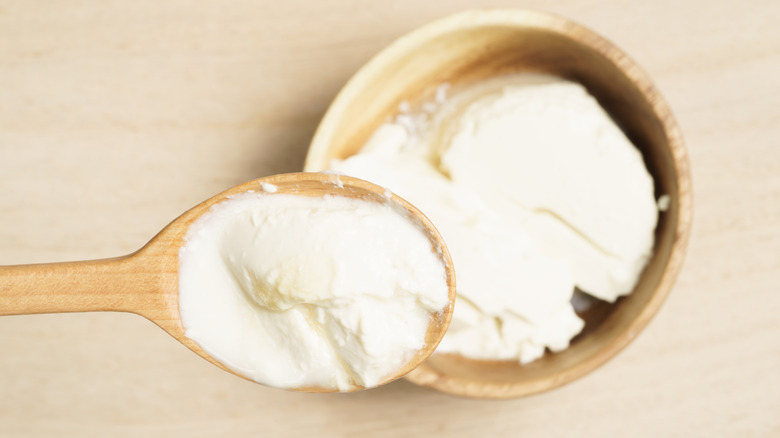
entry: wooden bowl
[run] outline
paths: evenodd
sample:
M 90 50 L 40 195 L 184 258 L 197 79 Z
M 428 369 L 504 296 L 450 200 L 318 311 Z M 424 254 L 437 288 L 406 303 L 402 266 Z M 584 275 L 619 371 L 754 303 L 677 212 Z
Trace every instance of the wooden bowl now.
M 343 159 L 357 152 L 377 127 L 395 114 L 400 103 L 430 100 L 436 87 L 443 83 L 460 85 L 503 74 L 526 72 L 548 73 L 582 83 L 597 99 L 639 149 L 655 182 L 656 195 L 668 194 L 672 200 L 669 209 L 659 215 L 654 253 L 632 294 L 612 304 L 601 302 L 580 315 L 586 322 L 583 332 L 574 339 L 569 349 L 525 365 L 507 361 L 480 361 L 447 354 L 435 354 L 406 377 L 409 381 L 451 394 L 482 398 L 510 398 L 541 392 L 570 382 L 599 367 L 623 348 L 645 327 L 664 301 L 680 268 L 688 238 L 692 212 L 690 178 L 686 153 L 679 129 L 667 105 L 644 72 L 618 48 L 586 28 L 562 18 L 538 12 L 518 10 L 486 10 L 461 13 L 427 25 L 399 39 L 369 61 L 347 84 L 335 99 L 318 128 L 308 153 L 305 171 L 327 170 L 331 159 Z

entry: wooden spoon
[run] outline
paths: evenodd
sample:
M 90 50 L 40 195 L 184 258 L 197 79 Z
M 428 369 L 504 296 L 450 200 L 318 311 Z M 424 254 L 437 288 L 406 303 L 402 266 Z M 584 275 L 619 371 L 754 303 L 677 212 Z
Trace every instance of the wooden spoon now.
M 221 364 L 185 335 L 179 312 L 178 295 L 178 254 L 189 226 L 213 206 L 231 196 L 252 190 L 261 192 L 263 183 L 273 184 L 278 190 L 272 194 L 291 194 L 314 197 L 327 195 L 342 196 L 383 203 L 393 202 L 407 211 L 410 219 L 422 226 L 440 257 L 446 269 L 450 303 L 442 312 L 433 314 L 426 334 L 424 347 L 401 368 L 380 383 L 384 384 L 401 377 L 416 367 L 432 353 L 444 335 L 451 319 L 455 294 L 454 270 L 449 253 L 438 231 L 422 213 L 406 201 L 388 192 L 383 188 L 359 179 L 320 173 L 292 173 L 261 178 L 231 188 L 194 207 L 169 224 L 140 250 L 125 256 L 101 260 L 13 266 L 0 266 L 0 315 L 13 315 L 66 312 L 117 311 L 136 313 L 149 319 L 200 356 L 223 369 L 244 378 Z M 332 388 L 307 387 L 289 389 L 310 392 L 337 392 Z M 365 389 L 357 387 L 344 392 Z

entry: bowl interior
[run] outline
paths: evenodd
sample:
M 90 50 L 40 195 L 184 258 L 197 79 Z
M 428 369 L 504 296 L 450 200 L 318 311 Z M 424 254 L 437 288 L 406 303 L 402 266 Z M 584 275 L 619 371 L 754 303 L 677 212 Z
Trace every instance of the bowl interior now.
M 499 75 L 523 72 L 548 73 L 582 83 L 596 98 L 642 153 L 647 167 L 655 181 L 656 196 L 667 194 L 671 199 L 670 209 L 660 214 L 653 255 L 633 293 L 613 303 L 599 302 L 580 314 L 586 323 L 584 331 L 574 339 L 569 349 L 525 365 L 504 361 L 476 361 L 453 355 L 436 354 L 406 377 L 413 382 L 454 394 L 478 397 L 502 398 L 530 394 L 562 385 L 594 369 L 611 357 L 637 335 L 661 305 L 679 268 L 687 233 L 690 204 L 686 158 L 677 127 L 666 105 L 642 71 L 612 44 L 588 30 L 561 18 L 528 11 L 480 11 L 457 15 L 426 26 L 397 41 L 368 63 L 343 89 L 321 123 L 308 154 L 305 171 L 326 170 L 331 159 L 345 158 L 357 152 L 378 126 L 394 115 L 402 100 L 414 103 L 431 99 L 438 84 L 447 83 L 459 86 Z

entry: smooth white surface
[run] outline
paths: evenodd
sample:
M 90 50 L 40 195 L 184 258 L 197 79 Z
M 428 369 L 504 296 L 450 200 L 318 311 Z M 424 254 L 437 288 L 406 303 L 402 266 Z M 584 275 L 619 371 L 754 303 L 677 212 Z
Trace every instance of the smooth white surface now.
M 569 262 L 577 287 L 601 299 L 611 301 L 631 291 L 651 254 L 658 213 L 652 178 L 646 169 L 641 155 L 583 86 L 549 77 L 528 75 L 499 79 L 469 91 L 468 100 L 453 102 L 466 110 L 445 120 L 440 128 L 441 168 L 454 182 L 466 185 L 507 220 L 521 224 L 539 243 L 544 253 Z
M 570 302 L 575 286 L 599 298 L 614 301 L 617 296 L 630 292 L 651 253 L 657 214 L 652 182 L 639 153 L 582 86 L 545 75 L 521 75 L 495 79 L 458 91 L 445 101 L 446 84 L 438 88 L 435 101 L 422 103 L 420 110 L 399 114 L 395 120 L 380 126 L 358 155 L 333 163 L 331 169 L 387 186 L 417 206 L 432 219 L 448 243 L 456 267 L 459 301 L 453 316 L 453 322 L 438 350 L 483 359 L 515 359 L 525 363 L 539 358 L 546 348 L 560 352 L 583 327 Z
M 216 205 L 192 224 L 179 255 L 179 301 L 184 333 L 227 367 L 262 384 L 284 388 L 315 387 L 345 389 L 374 386 L 406 364 L 424 345 L 431 314 L 446 306 L 449 298 L 444 266 L 421 228 L 393 205 L 336 196 L 313 197 L 252 192 L 238 195 Z M 275 193 L 276 188 L 266 183 L 264 191 Z

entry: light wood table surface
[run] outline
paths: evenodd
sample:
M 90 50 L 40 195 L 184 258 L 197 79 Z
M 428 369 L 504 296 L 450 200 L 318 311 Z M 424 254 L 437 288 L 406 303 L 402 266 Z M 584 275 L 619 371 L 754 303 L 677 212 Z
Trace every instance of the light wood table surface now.
M 617 43 L 650 73 L 675 112 L 688 144 L 693 174 L 695 220 L 689 252 L 679 280 L 660 313 L 636 341 L 603 368 L 558 390 L 522 399 L 493 402 L 453 398 L 402 382 L 352 395 L 310 395 L 273 390 L 241 380 L 202 360 L 148 321 L 130 314 L 81 314 L 2 317 L 0 325 L 0 436 L 511 436 L 780 436 L 780 24 L 780 1 L 620 1 L 616 0 L 495 2 L 357 1 L 13 1 L 0 0 L 0 265 L 108 257 L 135 251 L 179 213 L 221 190 L 254 177 L 300 170 L 312 133 L 334 95 L 354 71 L 390 41 L 420 25 L 453 12 L 487 5 L 547 9 L 586 25 Z

